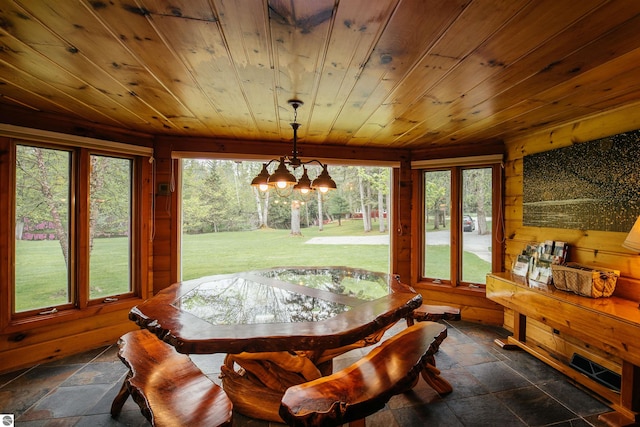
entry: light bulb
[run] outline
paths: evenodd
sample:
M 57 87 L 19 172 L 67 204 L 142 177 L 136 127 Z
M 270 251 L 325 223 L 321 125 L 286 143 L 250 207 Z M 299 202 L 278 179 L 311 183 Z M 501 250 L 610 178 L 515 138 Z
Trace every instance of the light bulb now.
M 309 193 L 309 189 L 307 188 L 302 188 L 301 190 L 300 188 L 300 192 L 301 194 L 305 194 Z
M 276 186 L 280 189 L 285 189 L 287 186 L 287 182 L 285 181 L 278 181 L 276 184 Z
M 259 186 L 259 190 L 265 192 L 269 189 L 269 186 L 266 184 L 260 184 Z
M 329 189 L 327 188 L 329 187 L 326 187 L 322 186 L 324 187 L 319 187 L 319 191 L 322 193 L 327 193 Z

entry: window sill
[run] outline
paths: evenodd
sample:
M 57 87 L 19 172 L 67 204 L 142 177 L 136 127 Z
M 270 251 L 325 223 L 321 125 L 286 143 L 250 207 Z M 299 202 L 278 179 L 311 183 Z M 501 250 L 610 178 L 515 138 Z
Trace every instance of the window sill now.
M 420 289 L 437 291 L 442 292 L 444 291 L 452 293 L 478 296 L 480 295 L 484 296 L 486 294 L 486 290 L 485 286 L 471 286 L 467 285 L 461 286 L 454 286 L 449 283 L 436 283 L 429 281 L 422 281 L 417 283 L 414 287 L 418 290 Z
M 73 308 L 66 310 L 61 310 L 54 313 L 43 315 L 33 315 L 16 319 L 12 319 L 6 327 L 2 328 L 0 333 L 4 334 L 8 334 L 24 332 L 33 329 L 67 322 L 76 321 L 100 315 L 126 310 L 127 312 L 136 305 L 141 304 L 144 300 L 138 297 L 133 297 L 117 301 L 92 305 L 82 309 Z

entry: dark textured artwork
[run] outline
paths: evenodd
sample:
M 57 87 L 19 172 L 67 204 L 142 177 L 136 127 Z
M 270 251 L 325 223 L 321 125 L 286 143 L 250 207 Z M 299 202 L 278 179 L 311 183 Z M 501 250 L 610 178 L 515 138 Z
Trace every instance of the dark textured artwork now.
M 629 232 L 640 213 L 640 129 L 588 142 L 524 157 L 523 174 L 523 224 L 528 226 L 624 232 Z

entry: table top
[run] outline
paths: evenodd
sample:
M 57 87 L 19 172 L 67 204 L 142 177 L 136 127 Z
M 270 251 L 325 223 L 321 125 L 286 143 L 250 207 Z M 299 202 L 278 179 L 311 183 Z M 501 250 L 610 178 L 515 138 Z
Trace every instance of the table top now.
M 322 350 L 342 347 L 367 337 L 405 317 L 421 304 L 422 297 L 409 286 L 386 274 L 343 267 L 288 267 L 205 277 L 176 283 L 130 311 L 129 317 L 140 326 L 148 329 L 183 353 L 229 353 L 298 350 Z
M 518 276 L 510 272 L 500 272 L 487 275 L 498 280 L 507 282 L 525 290 L 544 295 L 547 298 L 577 307 L 581 310 L 592 312 L 594 315 L 611 317 L 621 321 L 627 322 L 636 327 L 640 324 L 640 312 L 637 301 L 633 301 L 614 296 L 599 298 L 594 298 L 578 295 L 569 291 L 561 290 L 552 285 L 542 285 L 532 282 L 521 276 Z M 496 291 L 492 285 L 488 282 L 487 291 L 487 298 L 494 300 L 501 300 L 512 297 L 512 295 L 506 294 L 501 289 Z

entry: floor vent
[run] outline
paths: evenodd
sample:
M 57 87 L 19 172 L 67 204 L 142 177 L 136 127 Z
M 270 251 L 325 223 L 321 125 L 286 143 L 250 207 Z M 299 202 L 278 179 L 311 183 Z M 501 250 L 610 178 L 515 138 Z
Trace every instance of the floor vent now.
M 621 376 L 618 374 L 574 352 L 569 366 L 586 375 L 595 381 L 617 392 L 620 392 L 621 382 Z

